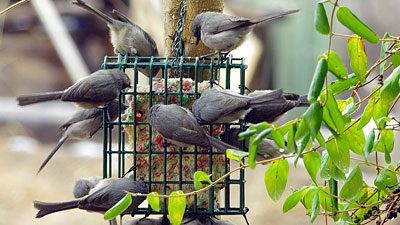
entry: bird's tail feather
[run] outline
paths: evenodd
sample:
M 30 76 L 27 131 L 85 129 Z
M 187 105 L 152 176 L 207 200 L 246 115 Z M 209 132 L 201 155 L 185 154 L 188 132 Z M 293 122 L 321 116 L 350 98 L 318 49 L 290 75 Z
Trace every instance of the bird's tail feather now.
M 295 9 L 297 10 L 291 10 L 271 15 L 267 15 L 251 19 L 250 21 L 255 24 L 266 21 L 268 21 L 280 18 L 287 15 L 294 13 L 299 12 L 299 9 Z
M 54 147 L 50 153 L 42 163 L 37 173 L 38 175 L 41 171 L 47 164 L 50 160 L 55 154 L 58 150 L 68 138 L 68 135 L 64 135 L 58 142 L 55 147 Z
M 37 214 L 36 213 L 36 218 L 40 218 L 49 214 L 51 214 L 60 211 L 76 208 L 78 207 L 80 199 L 76 199 L 71 201 L 65 202 L 52 203 L 36 201 L 33 202 L 35 208 L 39 210 Z
M 96 16 L 103 21 L 108 24 L 113 24 L 114 20 L 105 14 L 89 5 L 83 1 L 81 0 L 77 0 L 71 3 L 73 3 L 74 4 L 84 9 L 85 9 L 91 13 Z
M 282 98 L 283 92 L 281 89 L 278 89 L 270 92 L 263 93 L 257 96 L 252 97 L 250 101 L 250 105 L 255 106 L 253 105 L 260 104 L 261 104 L 275 100 L 280 99 L 285 100 Z
M 300 96 L 299 100 L 299 104 L 298 107 L 306 107 L 310 106 L 310 104 L 307 98 L 307 95 L 302 95 L 304 96 Z
M 224 152 L 228 149 L 233 149 L 237 150 L 237 148 L 224 142 L 213 137 L 209 135 L 207 135 L 209 140 L 210 140 L 211 146 L 215 148 L 220 152 Z
M 59 91 L 55 92 L 47 92 L 34 94 L 25 96 L 21 96 L 17 97 L 18 105 L 23 106 L 32 104 L 40 102 L 55 100 L 59 99 L 62 97 L 63 91 Z

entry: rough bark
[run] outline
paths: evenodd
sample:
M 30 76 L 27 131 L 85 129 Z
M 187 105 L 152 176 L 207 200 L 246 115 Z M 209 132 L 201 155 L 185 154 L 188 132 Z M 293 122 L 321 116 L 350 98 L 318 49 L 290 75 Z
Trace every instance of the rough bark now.
M 222 12 L 224 4 L 223 5 L 223 0 L 187 0 L 187 10 L 185 16 L 185 21 L 184 28 L 182 36 L 184 43 L 185 50 L 184 51 L 184 56 L 198 56 L 207 54 L 213 52 L 205 46 L 200 42 L 199 45 L 196 45 L 196 39 L 191 33 L 191 24 L 197 14 L 207 11 L 213 11 Z M 175 32 L 178 19 L 179 18 L 178 11 L 179 4 L 181 0 L 163 0 L 164 28 L 164 34 L 165 56 L 172 56 L 172 49 L 171 47 L 173 40 L 172 38 Z

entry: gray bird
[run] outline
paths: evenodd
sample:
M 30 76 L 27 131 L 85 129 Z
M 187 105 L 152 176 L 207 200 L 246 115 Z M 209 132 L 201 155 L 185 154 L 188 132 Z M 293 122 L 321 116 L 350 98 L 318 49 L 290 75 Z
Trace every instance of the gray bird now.
M 292 93 L 283 93 L 282 98 L 278 98 L 273 101 L 266 103 L 268 104 L 258 105 L 254 107 L 245 115 L 244 120 L 247 123 L 252 123 L 254 124 L 266 121 L 270 123 L 275 121 L 281 116 L 288 111 L 296 107 L 308 107 L 309 103 L 306 95 L 302 96 Z M 255 91 L 248 94 L 248 96 L 253 97 L 262 96 L 271 91 Z
M 256 157 L 257 161 L 258 161 L 275 158 L 280 156 L 286 152 L 282 151 L 281 150 L 273 140 L 267 137 L 262 140 L 257 149 L 257 155 Z M 242 132 L 240 128 L 232 127 L 228 129 L 225 132 L 220 135 L 222 141 L 241 149 L 239 138 L 239 133 Z M 243 150 L 247 152 L 249 151 L 249 139 L 245 139 L 244 142 L 244 146 Z M 244 131 L 248 128 L 246 128 L 242 131 Z
M 290 11 L 283 12 L 276 14 L 263 16 L 250 19 L 242 17 L 228 15 L 216 12 L 205 12 L 197 15 L 193 21 L 191 27 L 192 33 L 196 38 L 196 44 L 198 44 L 200 40 L 209 48 L 217 51 L 218 52 L 228 52 L 233 50 L 239 46 L 244 40 L 246 35 L 253 29 L 256 24 L 267 21 L 283 17 L 283 16 L 294 13 L 300 10 L 292 10 Z
M 125 178 L 109 178 L 100 181 L 96 186 L 89 191 L 89 194 L 83 197 L 69 201 L 63 202 L 53 202 L 55 203 L 35 201 L 33 203 L 35 208 L 39 210 L 35 218 L 40 218 L 49 214 L 61 211 L 77 208 L 93 212 L 104 213 L 112 207 L 126 195 L 126 191 L 134 193 L 148 194 L 148 186 L 142 181 L 134 181 L 133 179 Z M 132 198 L 132 204 L 121 214 L 134 214 L 138 207 L 146 198 L 137 196 Z
M 81 198 L 89 194 L 90 190 L 94 188 L 103 178 L 99 176 L 94 176 L 90 177 L 87 177 L 81 178 L 76 181 L 74 186 L 73 189 L 73 194 L 75 198 Z
M 103 120 L 103 109 L 95 108 L 91 109 L 83 109 L 78 111 L 72 115 L 68 121 L 61 125 L 60 130 L 62 132 L 62 136 L 56 145 L 49 154 L 43 162 L 40 167 L 37 173 L 39 173 L 47 164 L 54 155 L 67 139 L 88 139 L 92 137 L 96 132 L 102 128 Z M 115 100 L 107 104 L 108 117 L 109 116 L 111 121 L 114 121 L 118 116 L 118 111 L 119 105 L 118 101 Z M 125 105 L 121 104 L 121 113 L 126 109 Z
M 277 90 L 263 94 L 258 96 L 245 96 L 232 92 L 228 90 L 219 90 L 215 88 L 210 88 L 212 89 L 207 89 L 202 92 L 200 98 L 195 101 L 192 108 L 192 111 L 194 115 L 199 122 L 205 122 L 209 123 L 216 122 L 231 122 L 243 118 L 250 109 L 257 106 L 262 105 L 266 105 L 277 100 L 278 99 L 282 99 L 283 90 Z
M 101 20 L 106 23 L 110 30 L 110 36 L 111 42 L 113 46 L 115 54 L 119 53 L 124 55 L 128 54 L 132 56 L 149 57 L 153 56 L 158 57 L 159 55 L 156 43 L 152 37 L 145 31 L 140 27 L 131 21 L 128 17 L 124 15 L 120 12 L 114 9 L 112 13 L 113 18 L 110 17 L 81 0 L 76 0 L 72 2 L 72 3 L 88 11 L 97 17 Z M 140 71 L 149 77 L 149 68 L 147 67 L 145 68 L 139 68 Z M 159 67 L 153 69 L 153 76 L 157 74 L 160 68 Z
M 236 148 L 221 141 L 207 134 L 198 123 L 192 113 L 187 109 L 175 104 L 167 105 L 162 105 L 158 104 L 151 107 L 149 114 L 149 123 L 166 139 L 172 143 L 184 147 L 194 145 L 205 148 L 214 147 L 221 152 L 225 152 L 228 148 L 233 149 L 237 149 Z
M 79 80 L 71 86 L 63 91 L 48 92 L 40 93 L 17 97 L 18 105 L 23 106 L 46 101 L 59 100 L 63 101 L 74 102 L 79 106 L 83 108 L 92 108 L 106 104 L 118 98 L 121 90 L 130 87 L 130 80 L 126 73 L 118 69 L 111 69 L 109 70 L 99 70 L 86 77 Z

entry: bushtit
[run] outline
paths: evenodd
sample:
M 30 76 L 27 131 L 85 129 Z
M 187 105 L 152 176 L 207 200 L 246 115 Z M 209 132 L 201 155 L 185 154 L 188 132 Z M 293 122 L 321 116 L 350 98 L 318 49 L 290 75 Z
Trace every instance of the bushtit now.
M 283 90 L 277 90 L 256 96 L 245 96 L 232 92 L 228 90 L 219 90 L 215 88 L 211 88 L 203 91 L 199 99 L 196 100 L 193 105 L 192 111 L 194 115 L 199 122 L 231 122 L 243 118 L 248 111 L 252 108 L 261 105 L 267 105 L 270 103 L 282 98 Z
M 104 213 L 112 207 L 126 195 L 126 191 L 134 193 L 148 194 L 148 186 L 142 181 L 134 181 L 133 179 L 125 178 L 108 178 L 100 181 L 94 188 L 90 190 L 88 195 L 71 201 L 50 203 L 46 202 L 34 201 L 34 207 L 39 210 L 35 217 L 38 218 L 60 211 L 77 208 L 93 212 Z M 145 200 L 145 197 L 138 197 L 132 197 L 132 202 L 128 209 L 123 212 L 123 214 L 133 214 L 141 203 Z
M 256 24 L 267 21 L 279 18 L 292 13 L 298 12 L 300 10 L 292 10 L 272 15 L 268 15 L 250 19 L 242 17 L 232 16 L 216 12 L 205 12 L 196 16 L 191 25 L 192 34 L 196 37 L 196 44 L 198 44 L 200 40 L 209 48 L 217 51 L 218 52 L 228 52 L 233 50 L 239 46 L 244 40 L 246 35 L 253 29 Z
M 151 57 L 152 56 L 157 57 L 159 55 L 156 43 L 152 37 L 145 31 L 120 12 L 116 10 L 113 10 L 112 15 L 114 18 L 110 17 L 96 9 L 81 0 L 76 0 L 72 2 L 72 3 L 88 11 L 106 23 L 110 30 L 111 43 L 112 43 L 115 53 L 118 54 L 119 53 L 123 55 L 128 54 L 132 56 Z M 139 68 L 144 74 L 148 76 L 149 72 L 148 68 L 143 69 Z M 157 74 L 160 68 L 158 67 L 153 69 L 153 75 Z
M 92 109 L 83 109 L 78 111 L 72 115 L 70 119 L 60 126 L 60 130 L 63 134 L 59 141 L 46 158 L 41 165 L 37 173 L 39 173 L 47 164 L 54 155 L 67 139 L 88 139 L 92 137 L 96 132 L 102 128 L 103 120 L 103 109 L 94 108 Z M 119 105 L 118 101 L 115 100 L 107 104 L 108 115 L 113 122 L 118 116 L 118 109 Z M 122 103 L 121 108 L 122 111 L 126 109 Z
M 236 148 L 223 142 L 207 134 L 198 123 L 192 113 L 187 109 L 175 104 L 165 105 L 158 104 L 151 107 L 149 114 L 149 123 L 166 139 L 172 143 L 184 147 L 194 145 L 205 148 L 214 147 L 221 152 L 225 152 L 229 148 L 234 149 Z
M 259 161 L 274 158 L 281 156 L 284 152 L 281 151 L 281 150 L 273 140 L 267 137 L 262 140 L 258 147 L 256 159 Z M 223 141 L 238 148 L 241 148 L 239 138 L 239 133 L 243 131 L 236 127 L 232 127 L 228 129 L 225 132 L 220 135 L 222 141 Z M 247 152 L 249 151 L 249 139 L 245 139 L 244 142 L 244 149 L 241 149 Z M 243 130 L 244 132 L 247 128 L 247 127 Z
M 103 178 L 99 176 L 94 176 L 90 177 L 87 177 L 81 178 L 75 182 L 75 184 L 73 188 L 73 194 L 75 198 L 81 198 L 89 194 L 90 190 L 94 188 Z
M 99 70 L 86 77 L 79 80 L 71 86 L 63 91 L 47 92 L 17 97 L 18 105 L 23 106 L 41 102 L 62 99 L 60 100 L 74 102 L 79 106 L 83 108 L 92 108 L 103 105 L 115 99 L 119 96 L 121 90 L 130 87 L 130 80 L 126 73 L 118 69 L 110 69 L 108 70 Z
M 306 95 L 302 96 L 292 93 L 283 93 L 283 98 L 279 98 L 274 101 L 268 102 L 267 104 L 259 105 L 255 107 L 251 108 L 251 110 L 245 115 L 244 120 L 247 123 L 254 123 L 254 124 L 266 121 L 270 123 L 276 120 L 285 113 L 295 107 L 308 107 L 309 103 Z M 270 91 L 254 91 L 247 95 L 253 97 L 261 96 Z

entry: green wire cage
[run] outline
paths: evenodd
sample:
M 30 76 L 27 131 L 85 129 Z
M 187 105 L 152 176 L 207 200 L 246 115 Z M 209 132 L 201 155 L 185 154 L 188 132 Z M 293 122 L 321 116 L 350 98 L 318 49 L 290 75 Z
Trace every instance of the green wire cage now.
M 132 81 L 132 90 L 121 92 L 119 100 L 121 104 L 129 105 L 125 112 L 119 111 L 119 120 L 112 122 L 108 121 L 106 110 L 104 110 L 103 128 L 103 177 L 121 177 L 132 164 L 136 166 L 132 176 L 136 180 L 143 180 L 148 184 L 149 193 L 155 191 L 161 194 L 168 194 L 173 191 L 182 190 L 186 193 L 194 190 L 193 179 L 193 172 L 200 170 L 212 175 L 210 179 L 215 180 L 230 171 L 230 162 L 223 153 L 219 153 L 212 149 L 206 149 L 193 146 L 182 148 L 168 143 L 147 123 L 147 113 L 153 104 L 177 104 L 190 109 L 192 102 L 201 95 L 201 91 L 214 85 L 214 80 L 224 80 L 223 88 L 232 89 L 231 73 L 239 74 L 239 94 L 244 94 L 245 88 L 245 71 L 247 67 L 243 58 L 234 58 L 230 56 L 223 60 L 219 57 L 203 59 L 190 57 L 154 57 L 148 58 L 117 55 L 119 56 L 105 57 L 102 67 L 106 69 L 118 68 L 122 70 L 133 69 L 133 74 L 128 73 Z M 187 198 L 187 205 L 186 214 L 228 215 L 244 215 L 248 210 L 245 206 L 245 182 L 244 169 L 237 174 L 229 176 L 207 191 Z M 231 123 L 225 123 L 201 124 L 211 135 L 216 137 L 231 126 L 239 126 L 243 129 L 244 125 L 242 121 Z M 153 70 L 160 69 L 163 78 L 155 78 L 150 76 L 147 85 L 138 85 L 139 69 L 149 69 L 151 75 Z M 157 212 L 148 207 L 144 208 L 139 208 L 137 214 L 167 214 L 167 201 L 160 199 L 161 210 Z

